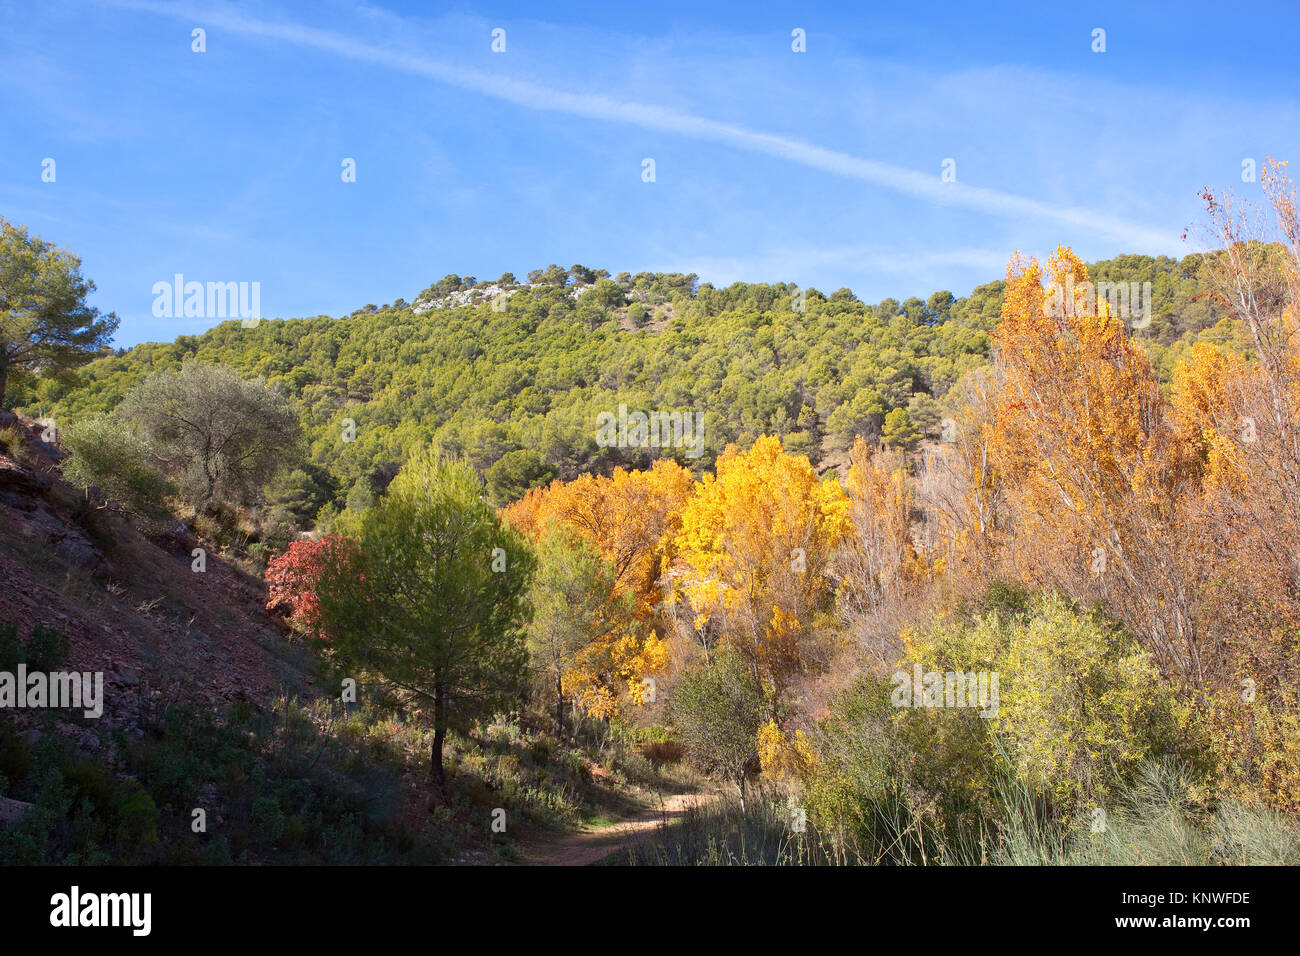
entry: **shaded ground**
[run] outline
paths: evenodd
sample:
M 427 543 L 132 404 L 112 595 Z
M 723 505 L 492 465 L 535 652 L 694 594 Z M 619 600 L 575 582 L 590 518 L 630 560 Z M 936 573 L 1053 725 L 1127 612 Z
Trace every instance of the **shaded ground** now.
M 671 825 L 690 809 L 707 805 L 719 799 L 719 794 L 710 792 L 668 794 L 658 806 L 647 807 L 625 820 L 524 846 L 522 850 L 524 865 L 549 866 L 584 866 L 596 863 L 619 851 L 628 849 L 663 826 Z

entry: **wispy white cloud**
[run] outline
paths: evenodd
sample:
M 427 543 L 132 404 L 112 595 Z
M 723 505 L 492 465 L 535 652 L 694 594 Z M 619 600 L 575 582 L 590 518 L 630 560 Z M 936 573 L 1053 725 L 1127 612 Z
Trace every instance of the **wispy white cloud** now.
M 105 0 L 111 6 L 155 14 L 247 36 L 283 42 L 358 61 L 378 65 L 525 107 L 678 135 L 764 155 L 922 199 L 932 204 L 971 210 L 1002 218 L 1056 223 L 1124 244 L 1133 251 L 1163 251 L 1178 245 L 1175 232 L 1153 228 L 1101 210 L 1048 203 L 996 189 L 959 182 L 942 182 L 936 173 L 926 173 L 822 147 L 794 138 L 765 132 L 651 104 L 586 93 L 575 93 L 442 61 L 387 46 L 364 42 L 340 33 L 286 21 L 263 20 L 224 8 L 192 4 L 162 4 L 139 0 Z

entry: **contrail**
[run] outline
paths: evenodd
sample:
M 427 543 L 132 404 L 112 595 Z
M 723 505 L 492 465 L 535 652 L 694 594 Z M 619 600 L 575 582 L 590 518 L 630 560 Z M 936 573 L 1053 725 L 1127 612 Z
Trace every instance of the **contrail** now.
M 956 182 L 942 183 L 938 176 L 855 156 L 775 134 L 765 133 L 667 108 L 597 95 L 567 92 L 474 69 L 448 65 L 429 58 L 362 42 L 338 33 L 292 23 L 261 20 L 230 11 L 191 5 L 168 5 L 139 0 L 103 0 L 109 6 L 157 14 L 235 33 L 282 41 L 386 67 L 527 107 L 676 134 L 776 157 L 839 176 L 866 182 L 942 205 L 971 209 L 1007 218 L 1049 220 L 1129 244 L 1129 251 L 1175 249 L 1177 234 L 1139 226 L 1124 219 L 1081 208 L 1057 206 L 994 189 Z

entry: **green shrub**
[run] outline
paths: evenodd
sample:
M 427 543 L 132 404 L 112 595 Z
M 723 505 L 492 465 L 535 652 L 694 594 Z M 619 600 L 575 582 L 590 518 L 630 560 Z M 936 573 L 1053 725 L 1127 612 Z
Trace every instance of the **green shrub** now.
M 1024 610 L 1009 615 L 993 609 L 969 625 L 950 621 L 939 622 L 927 632 L 904 632 L 907 664 L 920 663 L 924 671 L 991 672 L 999 677 L 999 698 L 996 718 L 986 720 L 989 751 L 1005 750 L 1017 779 L 1048 799 L 1067 820 L 1084 806 L 1103 805 L 1116 785 L 1131 781 L 1138 768 L 1151 758 L 1174 757 L 1201 767 L 1206 763 L 1197 740 L 1189 736 L 1190 709 L 1133 635 L 1098 611 L 1081 611 L 1059 595 L 1035 597 Z
M 0 622 L 0 670 L 12 671 L 19 663 L 25 661 L 26 653 L 24 646 L 18 635 L 18 627 L 17 622 Z
M 0 428 L 0 452 L 23 464 L 27 464 L 29 457 L 26 436 L 20 428 L 11 425 Z
M 44 625 L 35 625 L 27 643 L 27 661 L 29 669 L 47 672 L 57 670 L 66 662 L 69 645 L 68 639 L 62 632 Z
M 59 669 L 66 660 L 68 652 L 68 639 L 59 631 L 42 624 L 34 626 L 26 642 L 19 639 L 17 622 L 0 623 L 0 670 L 13 672 L 19 664 L 25 664 L 29 671 L 53 672 Z
M 93 416 L 69 426 L 62 433 L 62 442 L 72 455 L 63 465 L 64 478 L 79 488 L 97 488 L 107 501 L 139 516 L 158 518 L 168 514 L 164 499 L 172 490 L 162 472 L 152 464 L 154 457 L 150 446 L 127 425 L 107 416 Z
M 159 810 L 152 797 L 136 783 L 129 783 L 124 787 L 117 804 L 116 813 L 118 824 L 117 839 L 123 843 L 147 851 L 158 843 Z
M 6 778 L 8 782 L 5 789 L 0 789 L 0 796 L 9 788 L 24 781 L 30 771 L 32 760 L 30 749 L 27 743 L 7 716 L 0 716 L 0 777 Z
M 804 783 L 804 799 L 809 816 L 825 836 L 865 857 L 892 862 L 928 862 L 942 837 L 978 831 L 996 810 L 990 793 L 984 725 L 972 712 L 899 709 L 891 705 L 891 681 L 875 675 L 864 675 L 830 701 L 828 714 L 809 737 L 814 758 Z
M 1031 597 L 1015 587 L 995 585 L 958 615 L 936 621 L 928 630 L 903 633 L 906 660 L 899 665 L 910 687 L 912 665 L 919 664 L 923 673 L 984 672 L 998 677 L 997 707 L 903 706 L 891 699 L 893 680 L 865 674 L 829 702 L 829 713 L 808 737 L 814 755 L 803 781 L 809 814 L 823 833 L 870 858 L 882 855 L 896 862 L 933 862 L 938 850 L 962 855 L 999 828 L 1039 836 L 1038 824 L 1047 820 L 1064 834 L 1087 828 L 1095 808 L 1114 807 L 1119 792 L 1128 790 L 1148 761 L 1177 760 L 1188 775 L 1204 782 L 1209 764 L 1190 717 L 1191 710 L 1132 635 L 1098 612 L 1084 612 L 1058 596 Z M 1027 844 L 1026 855 L 1047 853 L 1046 844 Z

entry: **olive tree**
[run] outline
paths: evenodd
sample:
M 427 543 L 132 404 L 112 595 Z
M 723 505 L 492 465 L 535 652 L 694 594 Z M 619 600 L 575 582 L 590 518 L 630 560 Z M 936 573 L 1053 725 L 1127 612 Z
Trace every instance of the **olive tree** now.
M 117 411 L 123 420 L 137 427 L 196 514 L 220 500 L 247 505 L 258 499 L 263 486 L 281 470 L 295 461 L 300 451 L 300 429 L 296 413 L 282 396 L 260 381 L 243 380 L 232 368 L 190 362 L 178 370 L 159 372 L 140 382 L 126 397 Z
M 673 691 L 668 708 L 669 715 L 686 748 L 691 762 L 704 772 L 717 774 L 738 787 L 742 812 L 745 808 L 745 781 L 752 767 L 758 761 L 757 735 L 769 712 L 766 695 L 753 670 L 732 653 L 721 653 L 711 663 L 686 675 Z

